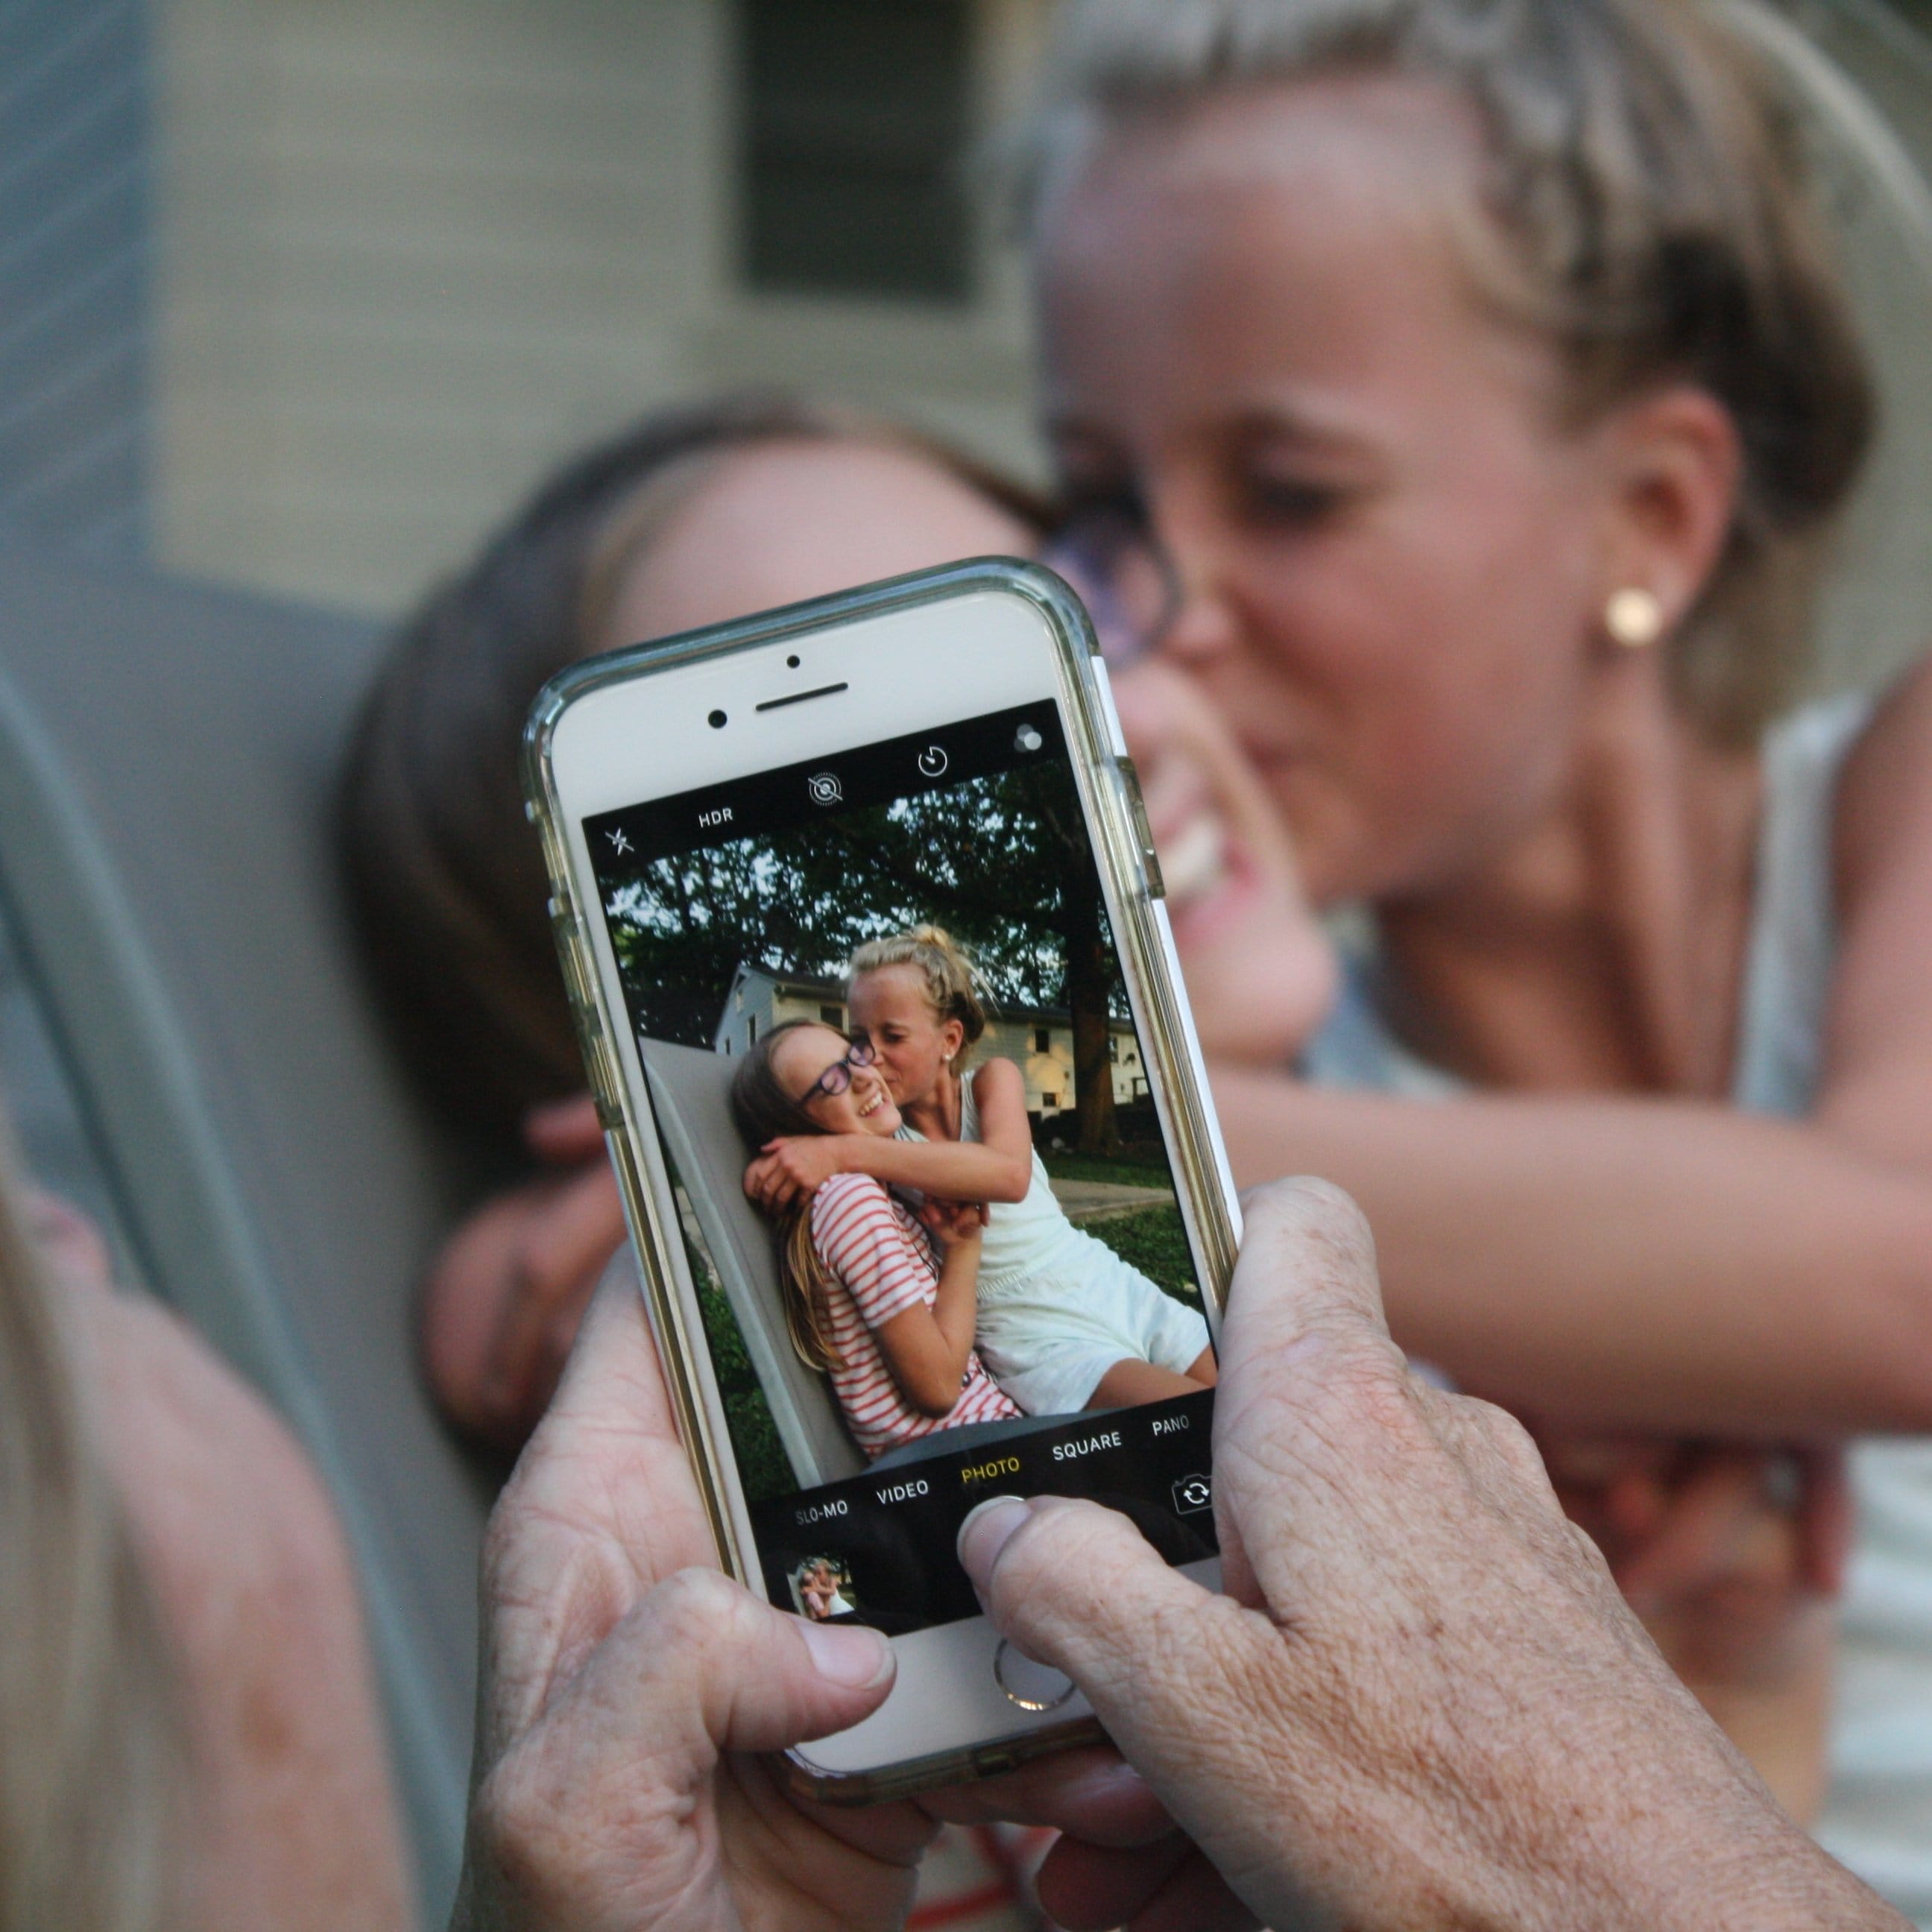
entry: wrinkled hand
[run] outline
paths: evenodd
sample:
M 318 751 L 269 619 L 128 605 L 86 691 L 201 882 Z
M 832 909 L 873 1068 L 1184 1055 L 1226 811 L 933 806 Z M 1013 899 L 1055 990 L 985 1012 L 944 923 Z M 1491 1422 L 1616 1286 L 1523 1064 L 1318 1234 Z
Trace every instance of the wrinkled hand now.
M 1621 1599 L 1595 1549 L 1563 1519 L 1531 1438 L 1499 1409 L 1431 1388 L 1408 1374 L 1383 1324 L 1369 1232 L 1352 1203 L 1320 1183 L 1282 1183 L 1254 1196 L 1223 1335 L 1215 1436 L 1216 1504 L 1228 1596 L 1214 1597 L 1166 1567 L 1124 1518 L 1084 1501 L 1004 1499 L 982 1506 L 962 1529 L 961 1554 L 995 1624 L 1030 1654 L 1068 1672 L 1188 1837 L 1131 1852 L 1063 1840 L 1041 1875 L 1048 1909 L 1074 1927 L 1130 1923 L 1136 1932 L 1197 1932 L 1211 1924 L 1647 1928 L 1903 1925 L 1797 1831 L 1670 1672 Z
M 1288 830 L 1272 800 L 1213 705 L 1192 680 L 1171 665 L 1150 660 L 1121 675 L 1113 687 L 1124 730 L 1134 756 L 1162 871 L 1176 944 L 1204 1050 L 1210 1059 L 1279 1067 L 1316 1032 L 1335 999 L 1340 973 L 1332 946 L 1303 893 Z
M 748 1166 L 744 1183 L 746 1193 L 767 1214 L 779 1213 L 813 1196 L 824 1182 L 846 1168 L 845 1136 L 806 1135 L 782 1138 L 767 1143 L 760 1154 Z
M 621 1202 L 592 1100 L 587 1095 L 531 1111 L 524 1131 L 534 1154 L 554 1170 L 487 1201 L 452 1235 L 434 1265 L 424 1291 L 423 1348 L 428 1376 L 441 1407 L 464 1432 L 509 1450 L 520 1446 L 549 1400 L 599 1276 L 626 1235 Z
M 1078 1833 L 1082 1843 L 1130 1849 L 1164 1840 L 1173 1828 L 1142 1781 L 1105 1748 L 1068 1753 L 995 1779 L 860 1811 L 820 1807 L 794 1796 L 776 1767 L 754 1756 L 856 1720 L 886 1694 L 872 1633 L 848 1626 L 816 1630 L 757 1601 L 716 1572 L 710 1529 L 672 1418 L 632 1269 L 613 1267 L 592 1307 L 563 1384 L 492 1516 L 484 1554 L 482 1665 L 470 1837 L 454 1925 L 458 1932 L 577 1932 L 579 1927 L 662 1932 L 716 1926 L 784 1932 L 867 1932 L 899 1925 L 937 1817 L 976 1824 L 1004 1818 Z M 839 1640 L 850 1668 L 819 1668 L 826 1638 Z
M 892 1678 L 890 1648 L 875 1633 L 857 1627 L 815 1628 L 764 1604 L 715 1570 L 709 1528 L 667 1405 L 635 1281 L 617 1268 L 593 1305 L 565 1382 L 498 1504 L 487 1536 L 483 1585 L 484 1648 L 470 1828 L 456 1926 L 548 1932 L 705 1932 L 743 1925 L 795 1932 L 886 1932 L 904 1918 L 932 1820 L 909 1804 L 838 1813 L 794 1798 L 772 1766 L 757 1756 L 854 1723 L 883 1700 Z

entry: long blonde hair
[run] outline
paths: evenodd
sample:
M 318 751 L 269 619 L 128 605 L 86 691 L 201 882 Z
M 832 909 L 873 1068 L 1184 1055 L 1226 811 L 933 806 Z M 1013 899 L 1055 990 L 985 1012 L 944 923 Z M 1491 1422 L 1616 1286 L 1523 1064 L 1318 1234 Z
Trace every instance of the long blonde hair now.
M 1876 425 L 1872 380 L 1816 188 L 1809 137 L 1818 102 L 1780 46 L 1778 23 L 1759 0 L 1080 0 L 1065 14 L 1047 94 L 1025 145 L 1028 203 L 1036 230 L 1096 143 L 1170 120 L 1223 93 L 1338 76 L 1394 73 L 1444 85 L 1475 110 L 1485 143 L 1473 191 L 1450 208 L 1455 238 L 1479 290 L 1504 316 L 1542 332 L 1558 349 L 1568 371 L 1567 415 L 1580 424 L 1658 384 L 1687 381 L 1707 390 L 1732 416 L 1743 450 L 1737 503 L 1726 548 L 1672 652 L 1677 694 L 1690 715 L 1720 741 L 1752 742 L 1808 668 L 1812 610 L 1829 535 L 1858 476 Z
M 4 1123 L 0 1121 L 0 1932 L 153 1932 L 175 1922 L 182 1750 L 170 1663 L 156 1616 L 93 1442 L 56 1304 L 30 1240 Z

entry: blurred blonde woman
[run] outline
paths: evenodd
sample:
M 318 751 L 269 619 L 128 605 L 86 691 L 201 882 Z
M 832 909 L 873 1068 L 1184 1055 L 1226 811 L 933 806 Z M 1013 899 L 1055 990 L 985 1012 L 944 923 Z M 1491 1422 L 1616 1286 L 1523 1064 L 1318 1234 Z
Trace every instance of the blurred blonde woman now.
M 92 1444 L 64 1338 L 40 1278 L 40 1265 L 0 1149 L 0 1927 L 5 1932 L 156 1932 L 180 1922 L 175 1910 L 182 1740 L 166 1646 L 121 1512 Z
M 76 1214 L 45 1197 L 22 1196 L 0 1145 L 0 1932 L 401 1932 L 416 1921 L 354 1579 L 334 1514 L 304 1456 L 262 1404 L 164 1310 L 112 1288 L 100 1243 Z
M 1072 9 L 1036 142 L 1033 208 L 1049 436 L 1073 510 L 1062 557 L 1087 582 L 1112 640 L 1130 737 L 1148 738 L 1148 680 L 1186 682 L 1276 802 L 1315 906 L 1354 908 L 1361 931 L 1336 1015 L 1288 1070 L 1223 1065 L 1214 1086 L 1238 1176 L 1319 1171 L 1349 1188 L 1375 1225 L 1397 1341 L 1538 1422 L 1628 1587 L 1643 1579 L 1623 1558 L 1676 1496 L 1713 1556 L 1709 1618 L 1679 1657 L 1800 1813 L 1816 1802 L 1838 1515 L 1814 1446 L 1854 1433 L 1932 1430 L 1932 680 L 1798 711 L 1820 564 L 1871 436 L 1868 368 L 1807 162 L 1816 112 L 1782 22 L 1762 8 L 1634 0 L 1096 0 Z M 1903 1446 L 1861 1456 L 1870 1561 L 1856 1572 L 1836 1848 L 1922 1916 L 1932 1898 L 1932 1460 Z

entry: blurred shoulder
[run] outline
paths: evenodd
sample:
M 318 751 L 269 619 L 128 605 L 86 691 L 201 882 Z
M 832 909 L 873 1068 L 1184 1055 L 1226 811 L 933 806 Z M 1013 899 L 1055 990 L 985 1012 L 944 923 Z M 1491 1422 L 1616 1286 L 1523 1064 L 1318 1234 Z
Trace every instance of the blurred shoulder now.
M 836 1174 L 821 1184 L 812 1197 L 811 1217 L 814 1230 L 878 1213 L 890 1214 L 892 1199 L 884 1184 L 869 1174 L 850 1172 Z
M 78 1364 L 113 1479 L 176 1654 L 195 1759 L 197 1822 L 189 1861 L 199 1925 L 273 1924 L 292 1931 L 403 1924 L 408 1910 L 406 1868 L 351 1556 L 328 1493 L 304 1450 L 268 1405 L 174 1314 L 146 1298 L 73 1284 Z
M 93 1402 L 109 1462 L 160 1588 L 183 1617 L 198 1624 L 248 1622 L 250 1602 L 264 1592 L 292 1608 L 353 1604 L 356 1592 L 345 1540 L 330 1499 L 308 1456 L 271 1408 L 171 1311 L 144 1296 L 110 1289 L 76 1294 Z
M 1932 653 L 1880 698 L 1869 724 L 1848 752 L 1840 779 L 1834 816 L 1834 866 L 1841 902 L 1852 907 L 1864 891 L 1900 870 L 1932 864 Z
M 982 1062 L 969 1075 L 976 1098 L 982 1101 L 991 1094 L 1024 1093 L 1024 1077 L 1017 1063 L 1004 1057 L 994 1056 Z

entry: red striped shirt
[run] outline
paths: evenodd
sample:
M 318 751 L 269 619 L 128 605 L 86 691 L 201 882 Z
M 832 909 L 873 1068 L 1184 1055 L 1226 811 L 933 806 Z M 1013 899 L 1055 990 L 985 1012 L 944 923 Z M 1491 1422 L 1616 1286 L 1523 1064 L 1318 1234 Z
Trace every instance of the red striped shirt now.
M 930 1416 L 907 1402 L 879 1347 L 874 1331 L 908 1310 L 936 1302 L 940 1268 L 932 1239 L 909 1210 L 872 1176 L 849 1172 L 833 1176 L 820 1186 L 813 1198 L 810 1220 L 814 1246 L 836 1280 L 828 1294 L 828 1326 L 842 1366 L 830 1372 L 834 1388 L 853 1436 L 869 1457 L 934 1432 L 965 1424 L 1013 1418 L 1021 1412 L 987 1373 L 975 1352 L 969 1353 L 958 1402 L 943 1417 Z

